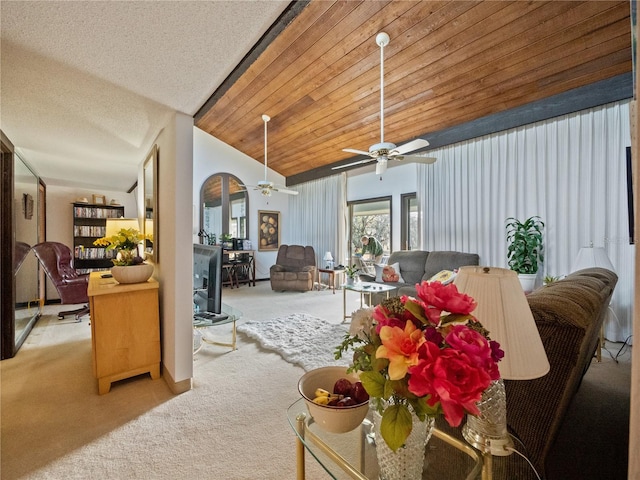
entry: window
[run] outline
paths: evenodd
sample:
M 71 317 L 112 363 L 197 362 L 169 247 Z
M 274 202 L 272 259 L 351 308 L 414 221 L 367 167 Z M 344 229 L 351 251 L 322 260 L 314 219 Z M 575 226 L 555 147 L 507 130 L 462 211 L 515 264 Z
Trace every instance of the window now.
M 360 253 L 362 248 L 361 237 L 364 235 L 374 236 L 379 240 L 383 247 L 385 254 L 389 254 L 391 250 L 391 197 L 383 197 L 379 198 L 349 202 L 350 230 L 349 253 L 350 257 Z
M 419 248 L 419 214 L 418 203 L 416 193 L 410 193 L 401 195 L 401 250 L 413 250 Z
M 221 234 L 230 234 L 232 238 L 247 238 L 248 232 L 247 212 L 248 208 L 248 192 L 240 180 L 232 174 L 220 173 L 211 176 L 204 182 L 201 191 L 201 232 L 212 241 L 214 236 L 219 240 Z

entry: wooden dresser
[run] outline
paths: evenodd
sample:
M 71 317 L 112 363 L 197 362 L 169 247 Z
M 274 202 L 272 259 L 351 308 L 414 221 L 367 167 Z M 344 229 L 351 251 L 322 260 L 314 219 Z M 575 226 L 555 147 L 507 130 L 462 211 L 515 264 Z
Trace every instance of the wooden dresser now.
M 106 272 L 91 272 L 88 291 L 90 305 L 92 344 L 93 372 L 98 381 L 99 395 L 109 393 L 112 382 L 150 372 L 151 379 L 158 379 L 160 375 L 160 348 L 158 282 L 152 279 L 142 283 L 132 284 L 120 284 L 112 278 L 101 278 Z

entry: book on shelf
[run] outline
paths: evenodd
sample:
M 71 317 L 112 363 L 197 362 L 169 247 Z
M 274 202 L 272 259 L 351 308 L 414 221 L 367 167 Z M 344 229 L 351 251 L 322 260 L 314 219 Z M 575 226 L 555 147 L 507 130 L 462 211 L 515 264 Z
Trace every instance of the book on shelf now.
M 78 206 L 74 206 L 74 216 L 77 218 L 119 218 L 122 214 L 122 208 L 108 208 L 98 207 Z

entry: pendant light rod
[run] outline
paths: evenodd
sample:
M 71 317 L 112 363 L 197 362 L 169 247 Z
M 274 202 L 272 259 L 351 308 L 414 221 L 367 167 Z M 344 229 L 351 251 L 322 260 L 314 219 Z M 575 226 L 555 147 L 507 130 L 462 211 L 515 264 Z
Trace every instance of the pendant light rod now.
M 270 120 L 269 116 L 263 113 L 262 118 L 264 122 L 264 176 L 266 182 L 267 176 L 267 124 Z
M 376 37 L 376 42 L 380 47 L 380 58 L 381 56 L 380 65 L 380 126 L 381 138 L 380 142 L 383 143 L 384 141 L 384 47 L 388 45 L 390 41 L 389 35 L 384 32 L 380 32 Z

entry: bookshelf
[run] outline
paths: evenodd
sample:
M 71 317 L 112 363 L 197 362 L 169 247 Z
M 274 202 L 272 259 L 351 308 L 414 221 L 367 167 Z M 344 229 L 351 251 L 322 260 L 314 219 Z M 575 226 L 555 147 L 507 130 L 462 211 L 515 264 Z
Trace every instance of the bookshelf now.
M 118 218 L 124 216 L 124 206 L 97 205 L 84 203 L 73 203 L 73 243 L 74 265 L 80 272 L 85 273 L 96 270 L 110 269 L 113 265 L 111 260 L 116 254 L 115 250 L 106 251 L 106 247 L 94 246 L 93 241 L 106 235 L 106 218 Z

